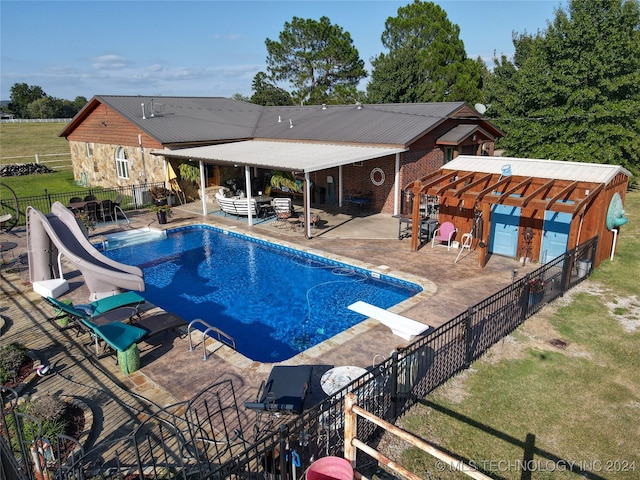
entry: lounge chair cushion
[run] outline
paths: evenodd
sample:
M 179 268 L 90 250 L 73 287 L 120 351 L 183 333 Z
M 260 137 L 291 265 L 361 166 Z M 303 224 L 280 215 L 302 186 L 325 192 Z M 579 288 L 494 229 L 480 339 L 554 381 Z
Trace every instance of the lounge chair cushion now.
M 148 334 L 147 330 L 119 322 L 114 322 L 100 326 L 93 324 L 88 321 L 83 322 L 97 335 L 111 347 L 119 352 L 124 352 L 132 345 L 138 342 Z
M 145 302 L 145 299 L 135 292 L 131 291 L 114 295 L 97 300 L 89 304 L 80 304 L 75 306 L 76 309 L 82 309 L 92 316 L 98 315 L 123 306 L 135 304 L 141 304 Z

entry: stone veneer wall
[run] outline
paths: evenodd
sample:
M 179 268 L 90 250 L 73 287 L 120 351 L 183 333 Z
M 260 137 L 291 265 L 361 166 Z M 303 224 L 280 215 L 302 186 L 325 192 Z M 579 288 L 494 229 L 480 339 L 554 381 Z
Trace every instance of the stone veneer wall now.
M 163 157 L 152 156 L 149 149 L 144 149 L 144 168 L 143 164 L 143 154 L 140 147 L 124 146 L 129 164 L 129 179 L 118 178 L 117 173 L 115 156 L 117 148 L 122 145 L 103 144 L 93 143 L 93 157 L 88 157 L 86 143 L 69 141 L 75 181 L 81 180 L 82 172 L 86 173 L 88 186 L 115 187 L 136 184 L 144 182 L 144 174 L 146 166 L 146 183 L 161 182 L 165 180 L 165 169 Z

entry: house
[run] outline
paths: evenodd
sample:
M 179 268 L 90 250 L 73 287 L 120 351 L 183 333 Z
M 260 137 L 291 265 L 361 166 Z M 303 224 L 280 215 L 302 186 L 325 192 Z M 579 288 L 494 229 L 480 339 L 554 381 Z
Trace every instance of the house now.
M 457 229 L 456 241 L 463 242 L 462 236 L 472 234 L 470 247 L 479 249 L 479 265 L 484 266 L 489 255 L 500 255 L 542 263 L 546 263 L 592 237 L 599 237 L 594 267 L 614 254 L 620 227 L 627 222 L 623 207 L 630 172 L 622 167 L 614 165 L 521 158 L 471 156 L 460 155 L 434 172 L 406 186 L 416 199 L 425 196 L 437 198 L 439 203 L 439 222 L 451 221 Z M 412 248 L 417 251 L 419 234 L 412 231 Z M 413 218 L 419 215 L 419 202 L 413 202 Z
M 89 185 L 108 187 L 165 181 L 169 172 L 179 172 L 179 164 L 186 162 L 198 162 L 207 185 L 222 185 L 232 181 L 253 194 L 265 186 L 273 170 L 294 172 L 305 181 L 305 205 L 312 202 L 341 205 L 351 195 L 366 195 L 369 210 L 399 214 L 402 193 L 399 186 L 428 175 L 459 154 L 493 155 L 494 140 L 504 134 L 464 102 L 362 105 L 324 105 L 281 107 L 265 107 L 218 97 L 94 96 L 59 134 L 69 140 L 75 179 L 86 178 Z

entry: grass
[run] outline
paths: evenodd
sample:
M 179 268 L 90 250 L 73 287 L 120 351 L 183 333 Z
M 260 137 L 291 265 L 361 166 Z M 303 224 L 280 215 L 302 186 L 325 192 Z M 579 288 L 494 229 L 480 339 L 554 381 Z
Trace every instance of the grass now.
M 13 189 L 18 197 L 24 197 L 44 194 L 44 188 L 50 193 L 61 193 L 79 190 L 74 180 L 71 165 L 69 146 L 67 140 L 58 136 L 64 127 L 65 123 L 0 123 L 0 161 L 2 165 L 14 163 L 35 163 L 35 155 L 59 154 L 63 153 L 69 155 L 65 157 L 50 157 L 57 159 L 63 159 L 65 163 L 55 162 L 56 172 L 43 175 L 31 175 L 27 177 L 2 177 L 1 181 Z M 40 159 L 45 163 L 47 156 Z
M 66 123 L 0 123 L 0 160 L 1 164 L 16 163 L 30 163 L 35 161 L 35 155 L 70 153 L 67 139 L 58 136 L 64 127 Z M 29 157 L 27 158 L 13 158 L 11 157 Z
M 590 478 L 634 479 L 640 477 L 640 463 L 638 418 L 640 414 L 640 285 L 637 278 L 640 271 L 640 191 L 628 194 L 625 204 L 630 222 L 621 228 L 619 248 L 613 261 L 606 261 L 574 292 L 543 310 L 460 375 L 425 399 L 400 420 L 401 426 L 431 443 L 474 465 L 491 477 L 509 479 L 567 479 Z M 423 478 L 452 479 L 469 478 L 458 472 L 453 472 L 420 450 L 409 448 L 402 453 L 399 463 Z M 550 339 L 561 339 L 569 345 L 564 349 L 555 348 L 549 343 Z M 535 471 L 523 472 L 523 464 L 528 460 Z

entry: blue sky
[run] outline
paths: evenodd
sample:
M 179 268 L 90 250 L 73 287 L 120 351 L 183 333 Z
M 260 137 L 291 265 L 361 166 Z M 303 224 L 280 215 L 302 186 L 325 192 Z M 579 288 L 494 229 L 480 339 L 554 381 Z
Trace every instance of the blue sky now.
M 115 1 L 95 0 L 61 1 L 1 0 L 0 5 L 0 99 L 9 100 L 11 86 L 17 83 L 40 86 L 50 96 L 71 100 L 78 96 L 89 98 L 96 95 L 230 96 L 235 93 L 251 96 L 251 83 L 255 74 L 266 67 L 265 38 L 277 40 L 286 22 L 296 17 L 318 19 L 323 15 L 350 33 L 356 47 L 370 72 L 370 59 L 384 51 L 380 40 L 386 18 L 396 16 L 398 7 L 406 5 L 412 0 L 294 1 L 215 1 L 211 0 L 189 1 Z M 513 56 L 512 32 L 531 33 L 545 29 L 557 8 L 566 6 L 566 2 L 559 0 L 439 0 L 434 2 L 443 8 L 451 21 L 459 26 L 467 54 L 471 58 L 481 57 L 491 67 L 494 53 Z M 359 88 L 366 89 L 366 79 Z

